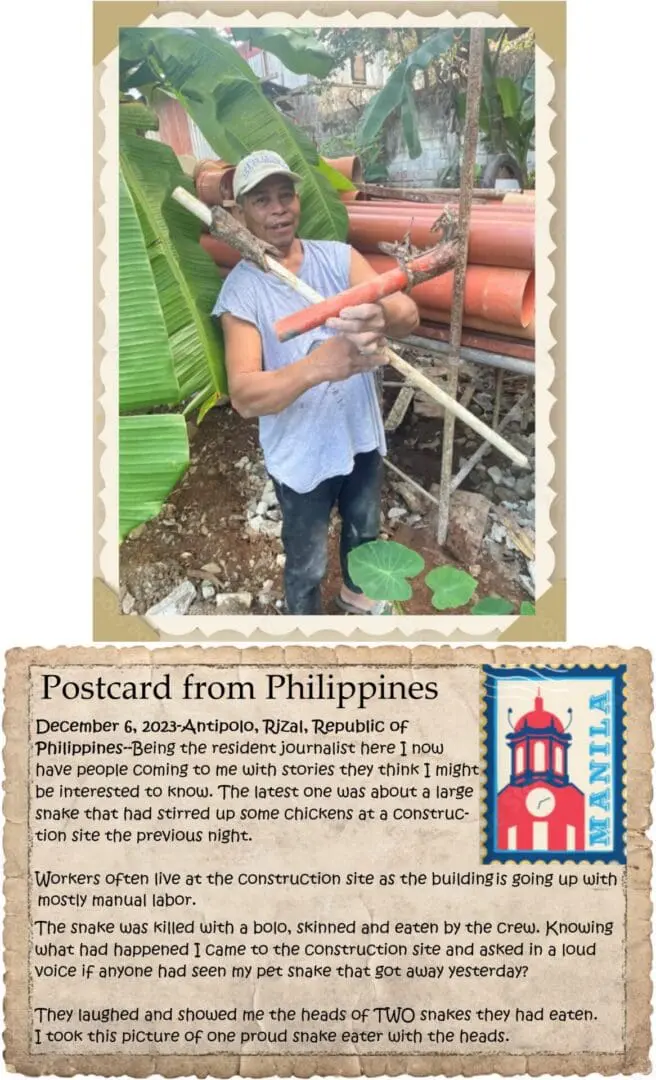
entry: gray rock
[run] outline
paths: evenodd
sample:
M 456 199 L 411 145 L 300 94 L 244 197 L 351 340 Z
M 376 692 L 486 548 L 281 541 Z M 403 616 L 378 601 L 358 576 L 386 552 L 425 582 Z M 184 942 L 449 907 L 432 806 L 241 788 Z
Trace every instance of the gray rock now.
M 239 470 L 247 468 L 249 464 L 249 460 L 247 456 L 243 456 L 235 465 L 235 468 Z
M 283 553 L 276 555 L 276 564 L 280 567 L 284 567 L 286 562 L 286 555 Z
M 527 592 L 530 597 L 535 598 L 535 591 L 534 584 L 532 580 L 528 575 L 520 574 L 519 579 L 521 583 Z
M 221 567 L 215 562 L 209 562 L 201 567 L 202 570 L 208 573 L 217 574 L 221 574 Z
M 407 520 L 407 525 L 412 526 L 417 525 L 422 519 L 421 514 L 416 513 L 411 515 Z
M 261 520 L 258 530 L 260 534 L 270 538 L 280 538 L 282 531 L 282 522 L 265 519 L 266 520 Z
M 503 525 L 495 522 L 491 527 L 490 532 L 490 536 L 493 541 L 497 543 L 504 543 L 507 537 L 507 532 Z
M 196 598 L 196 589 L 192 582 L 185 580 L 178 585 L 165 597 L 147 610 L 146 615 L 151 616 L 185 615 L 192 603 Z
M 252 603 L 252 594 L 248 592 L 239 592 L 237 593 L 231 593 L 217 594 L 216 599 L 217 612 L 220 614 L 245 614 L 250 610 Z
M 134 597 L 130 592 L 126 592 L 122 600 L 121 607 L 123 614 L 127 615 L 131 614 L 134 609 L 136 601 Z
M 521 498 L 526 498 L 530 495 L 533 482 L 531 475 L 525 475 L 516 479 L 514 489 L 517 496 Z
M 507 473 L 503 478 L 503 484 L 507 487 L 511 489 L 515 489 L 516 483 L 516 479 L 513 474 Z
M 262 517 L 266 514 L 268 507 L 267 503 L 263 500 L 257 504 L 256 509 L 256 515 Z
M 263 582 L 262 588 L 262 593 L 268 593 L 273 587 L 274 583 L 272 579 L 268 579 Z
M 500 502 L 515 500 L 515 494 L 513 490 L 504 486 L 497 486 L 495 489 L 495 495 Z
M 273 521 L 281 521 L 281 511 L 276 507 L 271 509 L 267 510 L 266 514 L 266 518 Z
M 495 485 L 501 484 L 503 479 L 503 474 L 501 469 L 497 466 L 493 466 L 487 469 L 487 473 Z
M 262 493 L 260 501 L 260 505 L 263 505 L 267 509 L 277 507 L 278 502 L 275 490 L 272 484 L 267 484 Z
M 403 507 L 392 507 L 388 512 L 388 518 L 393 521 L 394 520 L 399 520 L 407 514 L 407 509 Z
M 201 593 L 203 599 L 208 600 L 215 596 L 216 592 L 216 589 L 212 582 L 205 580 L 201 581 Z

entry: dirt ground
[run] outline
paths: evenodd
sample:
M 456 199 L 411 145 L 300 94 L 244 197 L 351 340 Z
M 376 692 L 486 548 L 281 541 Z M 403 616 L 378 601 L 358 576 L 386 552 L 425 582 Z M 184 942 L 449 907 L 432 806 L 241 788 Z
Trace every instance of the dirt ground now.
M 283 560 L 278 511 L 275 505 L 264 514 L 268 536 L 254 529 L 263 518 L 254 519 L 267 479 L 258 445 L 256 421 L 244 421 L 228 405 L 211 410 L 198 428 L 191 427 L 191 466 L 157 517 L 134 530 L 121 547 L 121 602 L 124 613 L 143 614 L 184 581 L 193 583 L 197 592 L 186 614 L 217 614 L 217 597 L 244 592 L 242 614 L 283 614 Z M 532 561 L 518 549 L 506 527 L 510 517 L 521 534 L 533 538 L 533 499 L 532 474 L 516 468 L 499 452 L 490 450 L 462 484 L 462 491 L 477 491 L 491 501 L 484 540 L 475 559 L 437 545 L 434 506 L 419 495 L 410 507 L 399 494 L 398 477 L 386 468 L 380 533 L 420 551 L 426 562 L 426 571 L 444 563 L 464 567 L 480 581 L 475 599 L 496 594 L 516 604 L 532 599 Z M 423 415 L 415 397 L 398 429 L 388 433 L 388 459 L 426 489 L 439 482 L 442 420 L 434 415 Z M 461 390 L 469 400 L 467 407 L 490 425 L 494 403 L 496 372 L 480 367 L 473 378 L 461 378 Z M 339 523 L 334 517 L 330 527 L 329 566 L 323 589 L 325 611 L 338 615 L 334 601 L 341 584 L 338 554 Z M 532 457 L 534 440 L 534 417 L 532 405 L 525 410 L 521 422 L 511 423 L 505 432 L 508 440 Z M 458 422 L 455 434 L 454 473 L 480 444 L 481 439 Z M 408 614 L 436 614 L 422 574 L 413 580 L 414 597 L 403 606 Z M 499 414 L 503 417 L 527 387 L 526 378 L 505 374 Z M 397 395 L 397 374 L 388 368 L 384 373 L 383 410 L 386 417 Z M 415 363 L 428 357 L 405 346 L 404 355 Z M 505 516 L 501 523 L 494 506 Z

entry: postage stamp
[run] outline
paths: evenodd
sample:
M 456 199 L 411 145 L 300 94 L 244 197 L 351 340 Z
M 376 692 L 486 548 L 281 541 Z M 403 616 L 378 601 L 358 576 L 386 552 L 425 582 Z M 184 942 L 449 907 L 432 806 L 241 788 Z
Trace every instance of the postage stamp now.
M 486 784 L 482 817 L 484 862 L 586 862 L 625 863 L 624 806 L 624 692 L 625 666 L 587 667 L 484 667 L 483 731 Z

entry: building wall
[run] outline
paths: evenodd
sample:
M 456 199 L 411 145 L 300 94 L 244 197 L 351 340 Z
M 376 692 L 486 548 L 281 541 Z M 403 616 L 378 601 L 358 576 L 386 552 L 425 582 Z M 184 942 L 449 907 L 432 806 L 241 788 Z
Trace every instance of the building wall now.
M 397 183 L 405 183 L 409 186 L 440 186 L 440 175 L 444 170 L 458 162 L 460 155 L 460 145 L 457 133 L 452 130 L 449 113 L 435 96 L 422 90 L 416 93 L 416 101 L 419 120 L 419 135 L 422 147 L 422 154 L 416 159 L 411 158 L 403 136 L 400 116 L 396 116 L 387 124 L 385 140 L 387 165 L 390 181 Z M 476 159 L 483 168 L 494 155 L 487 151 L 482 140 L 479 140 Z M 528 156 L 529 171 L 535 167 L 535 154 L 531 151 Z

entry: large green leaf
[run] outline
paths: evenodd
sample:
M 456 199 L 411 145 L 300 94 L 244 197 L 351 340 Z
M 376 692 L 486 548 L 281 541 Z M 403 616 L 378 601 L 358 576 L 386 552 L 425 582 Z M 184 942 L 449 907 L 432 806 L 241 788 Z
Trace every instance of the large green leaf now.
M 406 95 L 413 95 L 412 81 L 416 72 L 423 69 L 430 63 L 450 48 L 459 32 L 449 29 L 438 31 L 415 50 L 396 68 L 383 88 L 371 98 L 362 116 L 357 132 L 359 145 L 364 146 L 373 142 L 387 119 L 398 107 L 402 106 Z M 412 113 L 406 102 L 404 121 L 404 133 L 407 142 Z M 415 126 L 411 138 L 418 140 L 415 109 Z
M 443 610 L 460 607 L 467 603 L 473 595 L 477 586 L 476 580 L 465 571 L 452 566 L 441 566 L 429 572 L 425 579 L 425 584 L 433 591 L 432 604 L 437 610 Z
M 176 376 L 164 318 L 138 215 L 122 173 L 119 176 L 119 237 L 121 257 L 119 263 L 119 399 L 121 412 L 135 411 L 159 405 L 176 403 L 180 396 L 180 387 Z
M 233 46 L 221 38 L 213 31 L 201 28 L 190 31 L 139 28 L 131 33 L 148 35 L 143 41 L 144 50 L 153 50 L 167 88 L 172 90 L 196 123 L 215 152 L 223 159 L 235 163 L 246 154 L 258 149 L 275 149 L 302 178 L 300 189 L 302 213 L 299 231 L 302 237 L 324 239 L 345 240 L 348 229 L 347 211 L 329 181 L 316 166 L 308 162 L 303 148 L 307 141 L 263 94 L 258 79 Z
M 336 191 L 352 191 L 356 190 L 356 185 L 352 183 L 349 179 L 331 165 L 325 159 L 321 158 L 317 167 L 319 172 L 327 179 L 331 186 Z
M 401 119 L 403 132 L 410 158 L 415 159 L 421 155 L 422 147 L 419 135 L 419 119 L 412 86 L 406 84 L 401 104 Z
M 121 541 L 136 526 L 158 514 L 169 493 L 185 472 L 189 462 L 189 451 L 185 420 L 180 414 L 162 414 L 160 415 L 124 417 L 119 418 L 119 530 Z
M 210 314 L 220 288 L 220 280 L 212 259 L 199 244 L 200 223 L 168 196 L 176 186 L 192 187 L 170 146 L 122 131 L 120 139 L 120 167 L 137 208 L 164 316 L 182 399 L 198 391 L 210 381 L 217 392 L 227 394 L 222 338 Z
M 511 614 L 514 610 L 513 605 L 510 601 L 497 597 L 486 597 L 481 600 L 471 608 L 470 613 L 476 615 L 504 615 Z
M 150 130 L 157 130 L 159 126 L 159 120 L 156 113 L 147 106 L 141 102 L 123 100 L 119 108 L 120 128 L 121 134 L 136 134 Z
M 313 30 L 306 28 L 261 28 L 257 27 L 241 28 L 230 27 L 234 40 L 250 42 L 253 46 L 271 53 L 280 59 L 287 69 L 298 74 L 310 74 L 318 78 L 325 78 L 336 65 L 336 60 L 332 55 L 318 40 Z
M 298 145 L 307 163 L 316 167 L 319 172 L 328 180 L 332 188 L 338 192 L 356 190 L 356 186 L 346 177 L 321 157 L 315 144 L 304 129 L 290 119 L 285 114 L 281 113 L 281 117 L 286 125 L 291 137 Z
M 370 598 L 376 600 L 401 601 L 409 599 L 412 595 L 412 589 L 407 579 L 416 576 L 425 566 L 424 559 L 417 553 L 398 542 L 377 540 L 360 546 L 351 551 L 348 556 L 348 569 L 353 582 Z
M 521 96 L 519 87 L 515 81 L 507 77 L 500 77 L 496 79 L 496 90 L 501 100 L 504 118 L 517 118 L 520 111 Z

